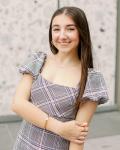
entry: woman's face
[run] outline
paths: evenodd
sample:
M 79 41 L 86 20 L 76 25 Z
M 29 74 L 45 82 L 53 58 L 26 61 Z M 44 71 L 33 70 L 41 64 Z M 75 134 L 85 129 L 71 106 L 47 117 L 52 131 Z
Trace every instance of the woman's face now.
M 79 38 L 79 33 L 77 28 L 74 22 L 71 17 L 68 16 L 64 14 L 62 14 L 57 16 L 53 19 L 52 24 L 52 42 L 54 46 L 59 50 L 57 51 L 65 52 L 76 51 L 78 47 L 80 39 Z

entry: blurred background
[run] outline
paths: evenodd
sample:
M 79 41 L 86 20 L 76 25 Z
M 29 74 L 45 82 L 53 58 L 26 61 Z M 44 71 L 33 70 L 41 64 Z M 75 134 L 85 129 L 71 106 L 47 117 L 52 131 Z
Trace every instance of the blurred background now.
M 49 53 L 48 34 L 49 25 L 51 17 L 54 11 L 58 8 L 64 6 L 75 6 L 83 9 L 87 17 L 90 29 L 91 36 L 93 49 L 94 65 L 97 70 L 101 71 L 104 76 L 107 86 L 109 96 L 110 100 L 106 104 L 99 106 L 95 115 L 91 123 L 90 132 L 88 138 L 88 142 L 86 142 L 85 150 L 100 150 L 104 149 L 111 150 L 120 150 L 120 145 L 118 141 L 120 141 L 120 99 L 120 55 L 120 16 L 120 0 L 110 0 L 106 1 L 102 0 L 40 0 L 0 0 L 0 136 L 0 150 L 11 150 L 19 127 L 21 122 L 21 118 L 17 116 L 11 111 L 10 107 L 15 88 L 20 78 L 20 75 L 18 71 L 18 67 L 23 64 L 28 57 L 33 53 L 39 51 L 44 51 Z

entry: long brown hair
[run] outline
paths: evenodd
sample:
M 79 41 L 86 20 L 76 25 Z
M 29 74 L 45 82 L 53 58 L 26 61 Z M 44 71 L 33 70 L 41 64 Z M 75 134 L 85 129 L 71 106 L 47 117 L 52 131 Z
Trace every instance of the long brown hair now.
M 83 95 L 86 83 L 88 74 L 88 68 L 93 68 L 93 63 L 91 43 L 90 33 L 87 19 L 85 14 L 84 11 L 79 8 L 75 7 L 63 7 L 58 9 L 54 12 L 54 13 L 51 19 L 49 30 L 49 40 L 50 48 L 53 54 L 57 54 L 58 53 L 58 49 L 52 44 L 52 22 L 54 18 L 55 17 L 61 14 L 63 14 L 67 15 L 71 17 L 75 23 L 79 32 L 79 36 L 80 42 L 78 48 L 78 55 L 81 62 L 81 74 L 80 89 L 78 97 L 78 99 L 82 98 L 82 94 Z M 78 101 L 79 103 L 79 100 Z

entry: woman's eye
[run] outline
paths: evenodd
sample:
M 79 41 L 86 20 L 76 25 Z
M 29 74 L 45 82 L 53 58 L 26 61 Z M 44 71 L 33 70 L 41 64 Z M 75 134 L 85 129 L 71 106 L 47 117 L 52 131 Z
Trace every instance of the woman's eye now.
M 76 30 L 73 28 L 69 28 L 66 30 L 71 31 Z
M 58 28 L 54 28 L 53 31 L 59 31 L 59 29 Z

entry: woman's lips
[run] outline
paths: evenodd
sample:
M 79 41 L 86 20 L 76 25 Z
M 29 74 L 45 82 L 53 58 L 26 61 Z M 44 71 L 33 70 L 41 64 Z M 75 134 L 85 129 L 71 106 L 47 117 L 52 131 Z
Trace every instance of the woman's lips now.
M 66 46 L 71 43 L 69 42 L 58 42 L 59 44 L 63 46 Z

